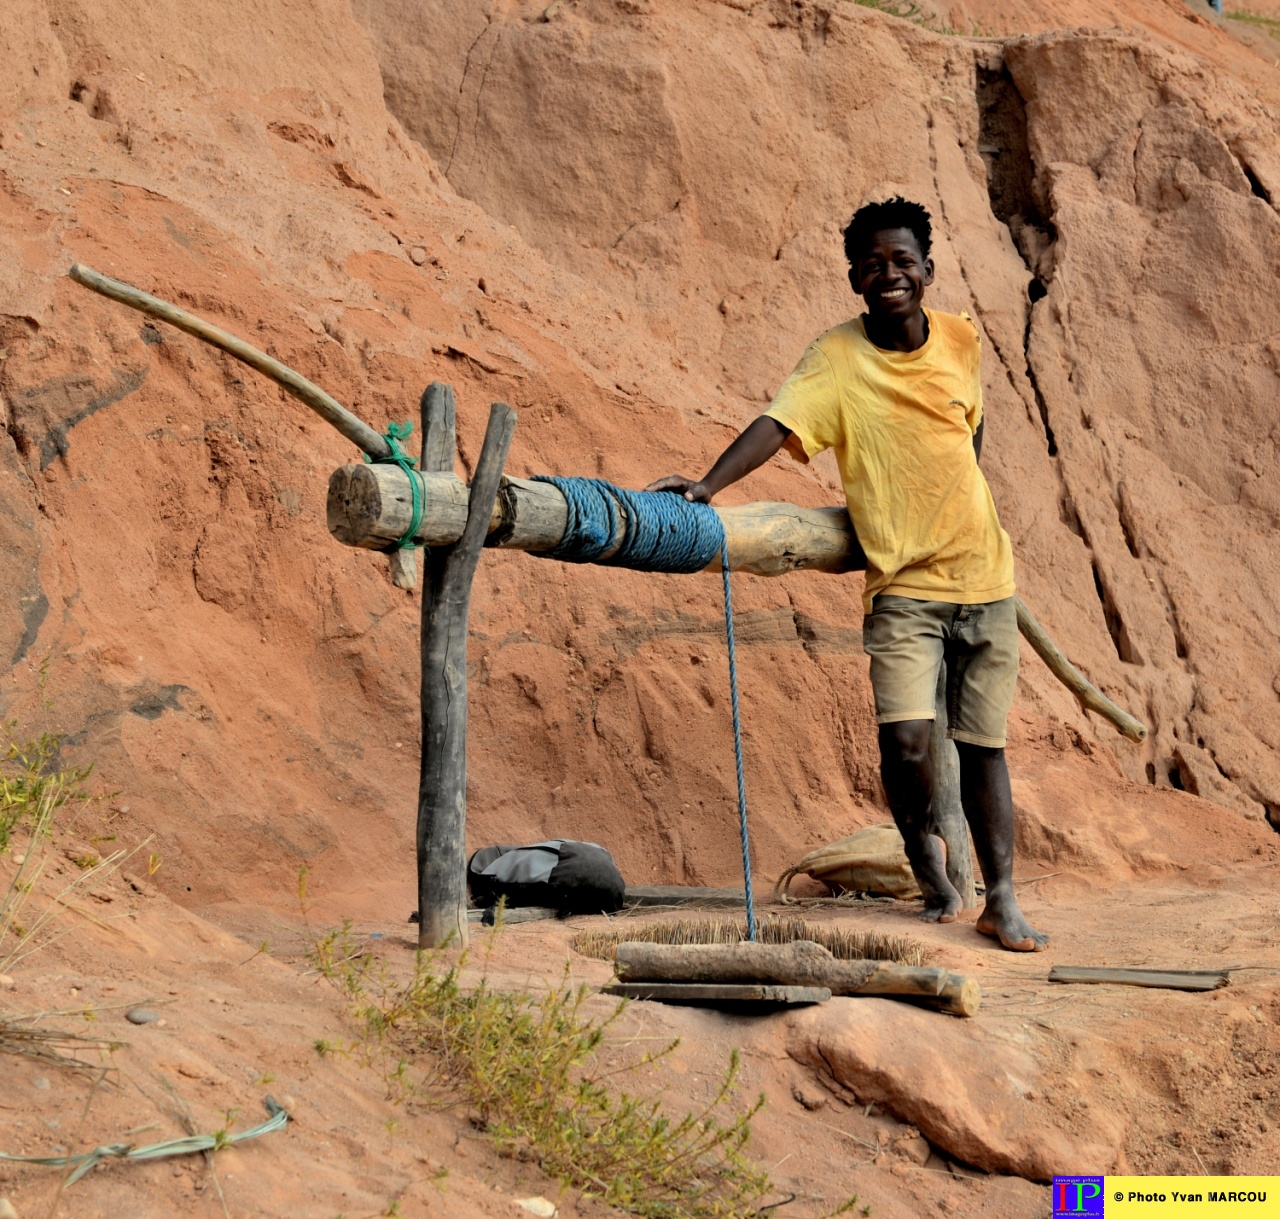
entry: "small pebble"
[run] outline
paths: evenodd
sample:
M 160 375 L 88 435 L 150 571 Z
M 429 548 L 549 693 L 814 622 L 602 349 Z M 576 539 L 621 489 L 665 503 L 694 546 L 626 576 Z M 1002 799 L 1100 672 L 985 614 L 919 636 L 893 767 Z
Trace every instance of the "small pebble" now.
M 138 1008 L 128 1010 L 125 1014 L 125 1019 L 136 1025 L 142 1025 L 159 1021 L 158 1013 L 148 1009 Z
M 286 1094 L 280 1098 L 279 1103 L 288 1111 L 292 1114 L 296 1106 L 296 1100 L 292 1095 Z
M 38 1077 L 32 1081 L 32 1086 L 38 1090 L 48 1090 L 50 1087 L 50 1083 L 48 1079 L 44 1077 Z
M 6 1198 L 0 1197 L 0 1219 L 19 1219 L 18 1213 L 10 1201 Z
M 16 985 L 14 979 L 8 975 L 0 974 L 0 989 L 13 989 Z
M 410 251 L 410 257 L 412 262 L 416 265 L 421 266 L 427 261 L 427 252 L 425 248 L 421 246 L 413 246 Z

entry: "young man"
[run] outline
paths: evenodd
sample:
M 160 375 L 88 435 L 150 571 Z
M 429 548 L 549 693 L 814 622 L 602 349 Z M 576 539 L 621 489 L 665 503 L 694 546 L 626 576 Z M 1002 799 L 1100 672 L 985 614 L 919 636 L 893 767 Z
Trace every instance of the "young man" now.
M 1013 810 L 1005 757 L 1006 723 L 1017 683 L 1018 645 L 1011 547 L 978 464 L 983 430 L 978 331 L 969 319 L 923 308 L 923 296 L 934 277 L 929 213 L 900 197 L 860 208 L 843 234 L 851 287 L 865 301 L 866 313 L 825 333 L 810 346 L 765 413 L 746 428 L 699 481 L 672 475 L 647 487 L 703 503 L 771 458 L 784 445 L 801 462 L 830 447 L 835 450 L 853 524 L 867 556 L 864 634 L 876 707 L 883 785 L 925 901 L 924 919 L 949 923 L 957 918 L 962 900 L 947 878 L 941 840 L 927 832 L 933 783 L 928 751 L 939 666 L 946 659 L 949 732 L 959 753 L 962 801 L 986 886 L 985 906 L 976 927 L 1014 951 L 1041 951 L 1049 940 L 1025 920 L 1012 891 Z

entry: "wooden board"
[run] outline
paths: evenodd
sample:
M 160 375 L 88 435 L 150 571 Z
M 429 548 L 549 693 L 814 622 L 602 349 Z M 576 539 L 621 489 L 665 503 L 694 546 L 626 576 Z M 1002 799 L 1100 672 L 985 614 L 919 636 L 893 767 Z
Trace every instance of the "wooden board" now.
M 672 983 L 654 982 L 615 982 L 602 988 L 603 993 L 634 999 L 676 1003 L 695 1003 L 714 1006 L 736 1004 L 796 1005 L 822 1003 L 831 998 L 830 990 L 823 987 L 746 984 Z
M 1174 971 L 1131 968 L 1074 967 L 1056 966 L 1051 969 L 1048 980 L 1061 983 L 1114 984 L 1192 991 L 1209 991 L 1229 985 L 1228 971 Z

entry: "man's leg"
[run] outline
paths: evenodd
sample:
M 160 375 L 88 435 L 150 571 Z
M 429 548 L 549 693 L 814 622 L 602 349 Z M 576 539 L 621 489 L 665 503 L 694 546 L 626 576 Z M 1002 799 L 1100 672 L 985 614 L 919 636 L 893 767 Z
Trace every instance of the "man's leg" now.
M 941 840 L 928 832 L 933 785 L 929 748 L 939 669 L 943 659 L 944 637 L 954 606 L 882 594 L 875 598 L 872 612 L 864 621 L 864 647 L 870 661 L 870 675 L 875 698 L 883 784 L 894 819 L 904 840 L 906 853 L 925 900 L 925 920 L 953 922 L 963 901 L 946 877 L 944 851 Z
M 956 741 L 960 764 L 961 800 L 969 823 L 986 889 L 984 909 L 977 922 L 978 930 L 1000 940 L 1004 947 L 1016 951 L 1040 951 L 1048 945 L 1049 937 L 1029 925 L 1018 906 L 1012 884 L 1014 837 L 1012 797 L 1004 749 L 986 747 Z
M 907 720 L 881 724 L 878 731 L 881 762 L 881 777 L 895 822 L 903 838 L 907 856 L 924 897 L 925 907 L 922 917 L 927 921 L 950 922 L 956 919 L 962 907 L 962 898 L 947 878 L 942 840 L 928 832 L 930 806 L 933 795 L 933 778 L 929 755 L 932 720 Z

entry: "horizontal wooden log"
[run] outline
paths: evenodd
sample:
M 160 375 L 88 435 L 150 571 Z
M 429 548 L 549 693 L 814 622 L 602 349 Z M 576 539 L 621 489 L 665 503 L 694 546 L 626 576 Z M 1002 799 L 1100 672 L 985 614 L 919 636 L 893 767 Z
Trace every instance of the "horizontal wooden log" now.
M 770 577 L 798 569 L 837 572 L 865 569 L 866 561 L 844 508 L 803 509 L 789 503 L 763 503 L 716 509 L 725 525 L 731 566 L 736 570 Z M 375 464 L 343 466 L 331 476 L 327 504 L 327 524 L 334 537 L 345 545 L 383 551 L 405 534 L 412 520 L 412 492 L 408 476 L 399 466 Z M 489 524 L 488 546 L 531 551 L 549 550 L 559 543 L 566 529 L 568 508 L 562 493 L 551 484 L 506 477 Z M 426 500 L 422 520 L 414 540 L 426 546 L 449 545 L 460 537 L 468 498 L 467 485 L 452 474 L 414 473 Z M 719 570 L 719 557 L 707 569 Z
M 643 942 L 622 942 L 616 950 L 615 967 L 621 981 L 723 984 L 752 984 L 825 987 L 834 995 L 852 996 L 865 995 L 915 999 L 940 1010 L 970 1017 L 978 1010 L 982 997 L 977 981 L 937 968 L 903 966 L 891 962 L 838 960 L 824 947 L 808 940 L 781 945 L 748 942 L 714 945 L 668 945 Z
M 695 944 L 675 945 L 635 941 L 619 943 L 614 962 L 619 977 L 626 981 L 656 981 L 824 986 L 840 994 L 863 984 L 880 962 L 837 960 L 827 948 L 812 941 L 798 941 L 786 944 L 766 944 L 747 941 L 731 944 Z

